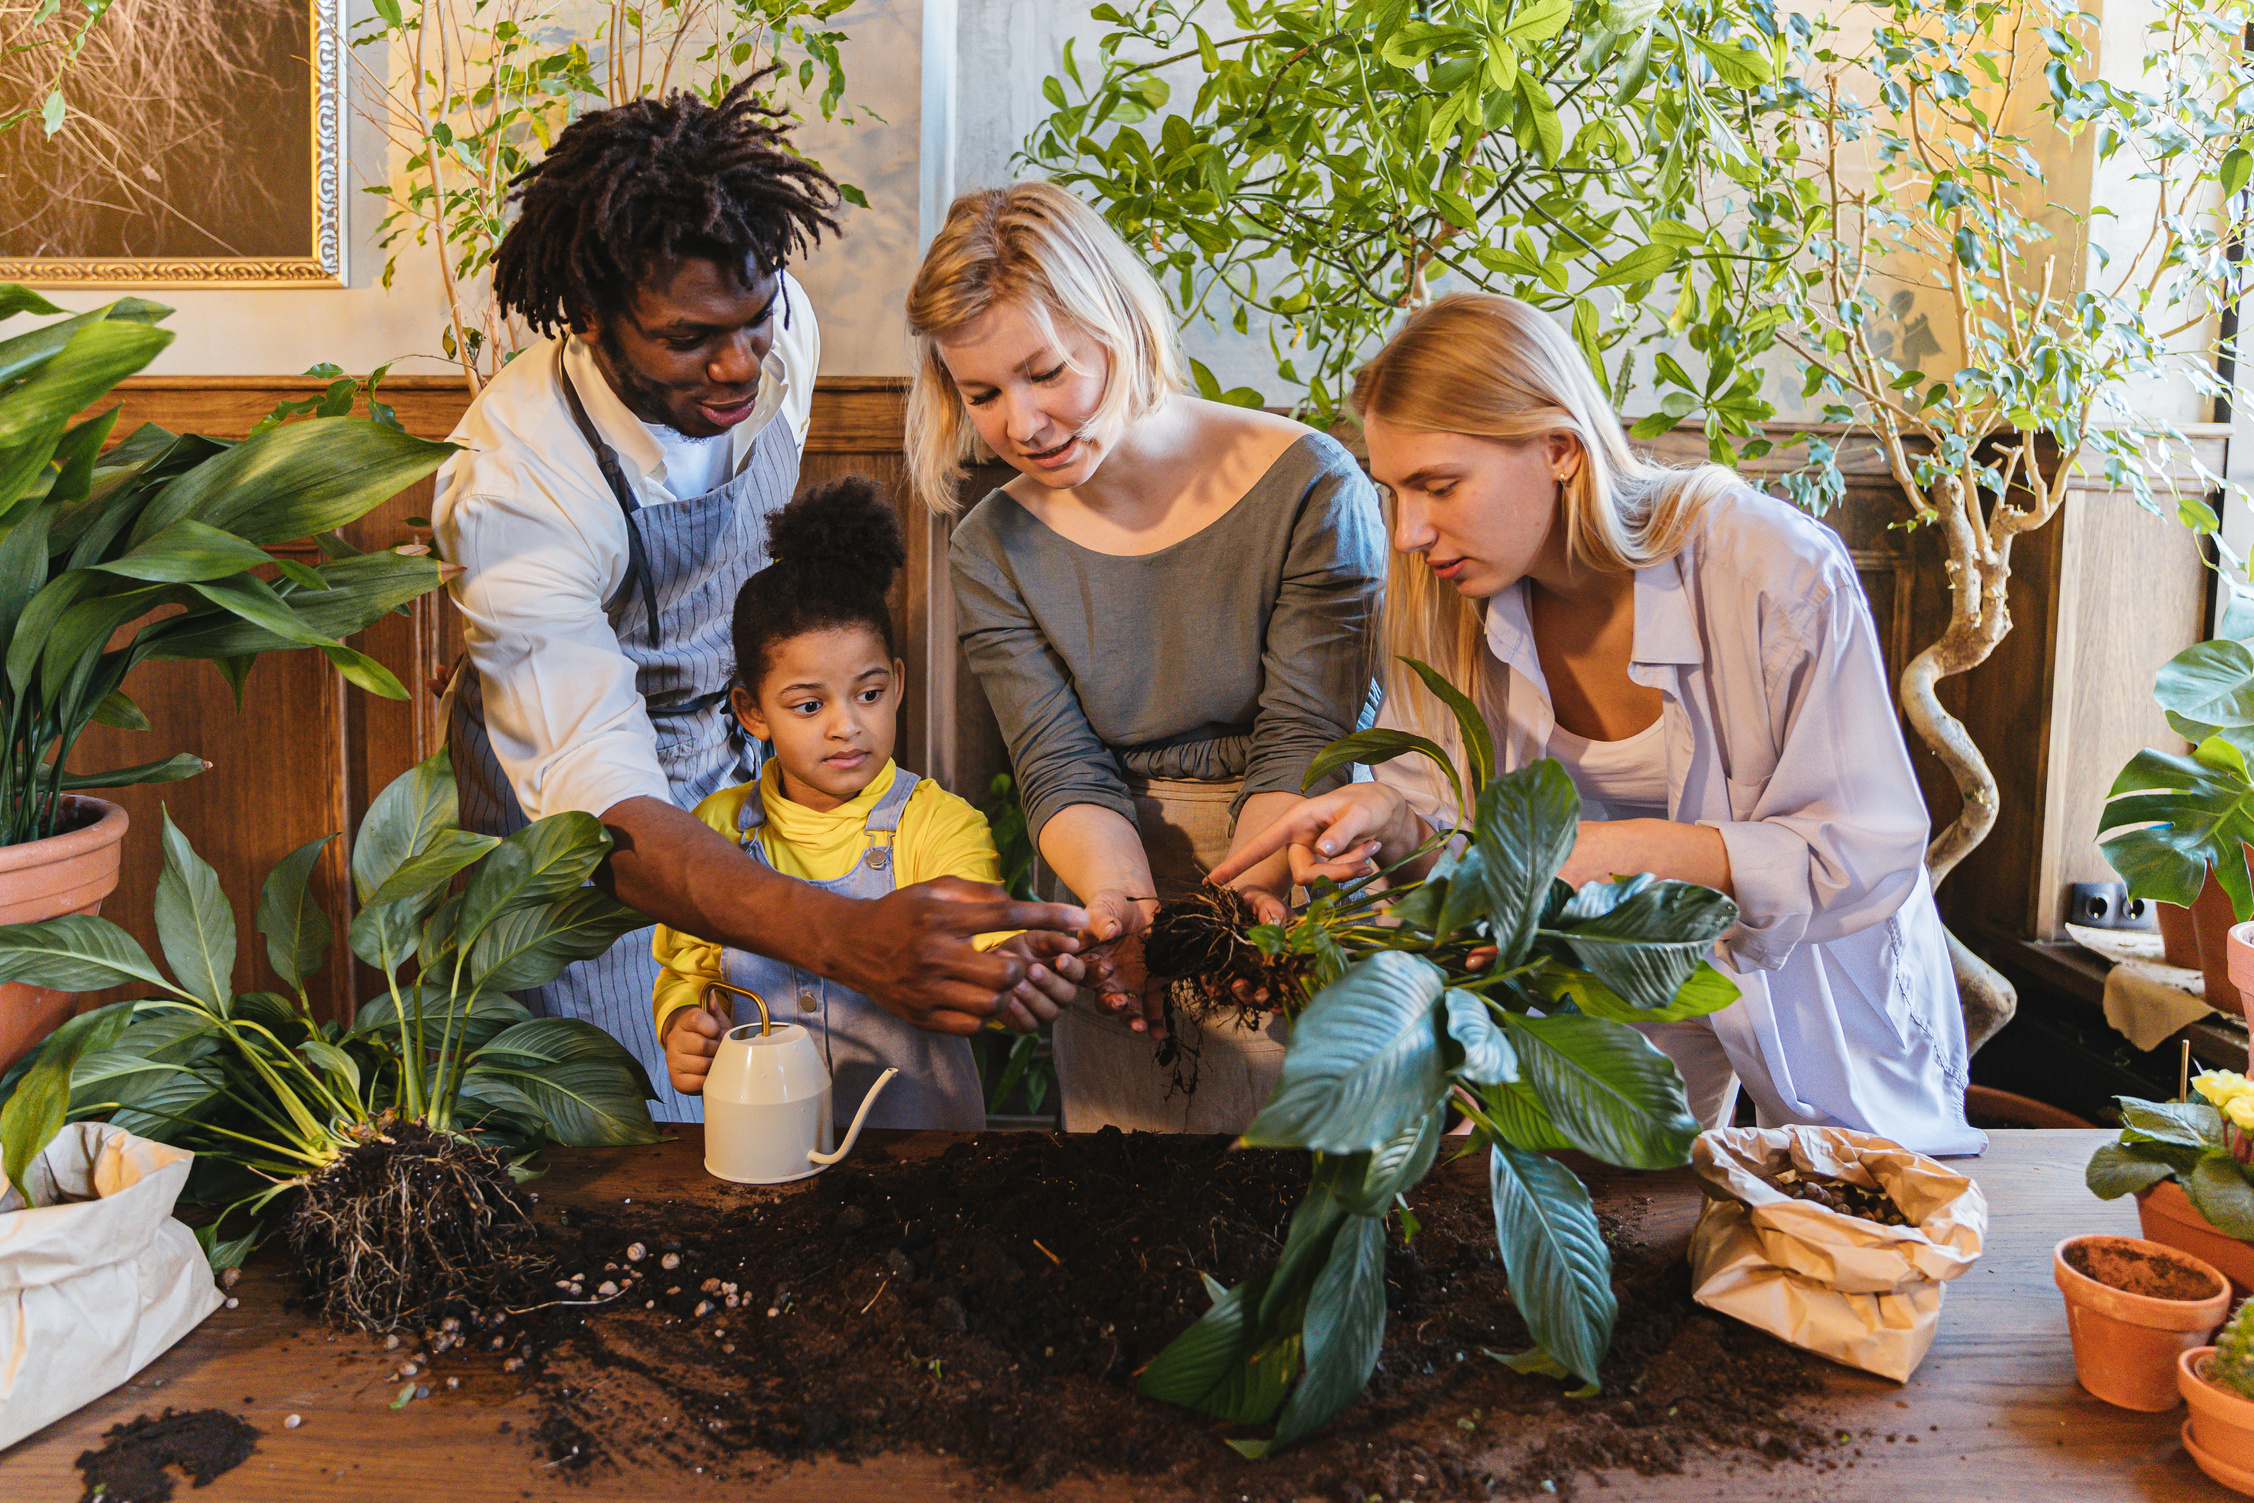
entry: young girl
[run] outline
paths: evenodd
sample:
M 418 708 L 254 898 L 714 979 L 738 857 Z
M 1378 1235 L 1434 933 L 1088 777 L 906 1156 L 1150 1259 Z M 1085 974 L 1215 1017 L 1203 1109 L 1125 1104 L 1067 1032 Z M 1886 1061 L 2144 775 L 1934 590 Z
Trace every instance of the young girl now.
M 806 493 L 768 522 L 769 565 L 747 580 L 735 603 L 732 634 L 738 669 L 731 706 L 749 735 L 774 749 L 757 782 L 721 789 L 697 805 L 695 815 L 771 869 L 846 896 L 874 899 L 900 887 L 949 876 L 992 885 L 998 880 L 998 858 L 987 823 L 968 803 L 891 761 L 904 682 L 885 594 L 907 555 L 898 521 L 867 479 L 851 476 Z M 868 1116 L 872 1127 L 978 1130 L 985 1126 L 983 1097 L 967 1038 L 917 1029 L 861 995 L 812 973 L 659 926 L 652 947 L 661 968 L 654 990 L 655 1026 L 675 1089 L 700 1094 L 727 1020 L 708 1009 L 708 989 L 716 982 L 758 994 L 776 1021 L 805 1025 L 820 1044 L 834 1082 L 833 1105 L 840 1133 L 883 1068 L 901 1071 Z M 1052 949 L 1065 936 L 982 935 L 979 947 L 1008 946 L 1031 962 L 1004 1021 L 1023 1032 L 1053 1018 L 1086 973 L 1077 957 Z M 757 1022 L 756 1009 L 742 1002 L 732 1022 Z

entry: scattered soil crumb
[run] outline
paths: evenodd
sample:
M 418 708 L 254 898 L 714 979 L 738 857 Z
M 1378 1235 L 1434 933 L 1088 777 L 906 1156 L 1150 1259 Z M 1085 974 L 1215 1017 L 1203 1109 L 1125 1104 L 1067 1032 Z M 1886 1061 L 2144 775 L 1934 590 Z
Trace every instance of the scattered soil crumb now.
M 217 1409 L 176 1412 L 168 1407 L 160 1417 L 142 1416 L 104 1432 L 105 1446 L 81 1453 L 75 1462 L 86 1484 L 80 1503 L 163 1503 L 172 1498 L 177 1481 L 167 1468 L 176 1466 L 200 1488 L 244 1462 L 255 1451 L 261 1432 L 239 1417 Z
M 1724 1465 L 1824 1462 L 1835 1434 L 1798 1411 L 1817 1386 L 1816 1359 L 1694 1305 L 1679 1242 L 1662 1252 L 1644 1242 L 1647 1197 L 1610 1223 L 1620 1315 L 1600 1395 L 1574 1400 L 1557 1380 L 1517 1373 L 1484 1353 L 1524 1351 L 1531 1340 L 1508 1298 L 1480 1164 L 1446 1165 L 1410 1196 L 1422 1231 L 1387 1248 L 1388 1330 L 1368 1392 L 1311 1440 L 1265 1462 L 1244 1462 L 1222 1440 L 1247 1432 L 1135 1394 L 1135 1373 L 1208 1307 L 1201 1274 L 1232 1285 L 1270 1266 L 1309 1174 L 1305 1154 L 1231 1150 L 1227 1138 L 997 1133 L 913 1158 L 877 1147 L 791 1191 L 729 1190 L 712 1199 L 542 1211 L 540 1308 L 507 1321 L 507 1334 L 441 1348 L 435 1367 L 523 1367 L 539 1402 L 539 1464 L 570 1475 L 614 1462 L 741 1478 L 823 1451 L 850 1460 L 898 1450 L 947 1455 L 987 1484 L 1040 1489 L 1072 1475 L 1133 1476 L 1198 1496 L 1264 1502 L 1572 1496 L 1585 1473 L 1615 1468 L 1669 1473 L 1719 1451 Z M 678 1270 L 596 1302 L 601 1275 L 635 1243 L 679 1259 Z

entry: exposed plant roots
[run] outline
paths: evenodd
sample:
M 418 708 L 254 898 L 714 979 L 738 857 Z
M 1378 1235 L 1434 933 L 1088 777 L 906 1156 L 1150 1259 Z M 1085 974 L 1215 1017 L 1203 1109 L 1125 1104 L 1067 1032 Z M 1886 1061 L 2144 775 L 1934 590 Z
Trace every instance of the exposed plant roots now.
M 1195 1094 L 1201 1024 L 1256 1030 L 1270 1010 L 1295 1007 L 1305 1000 L 1306 960 L 1298 955 L 1270 956 L 1245 936 L 1259 920 L 1251 902 L 1236 890 L 1202 885 L 1186 895 L 1162 902 L 1143 941 L 1143 960 L 1149 976 L 1168 983 L 1165 1036 L 1156 1052 L 1155 1063 L 1173 1072 L 1169 1094 Z M 1247 998 L 1265 988 L 1269 1001 L 1257 1004 L 1237 995 L 1240 982 Z
M 431 1131 L 418 1123 L 372 1124 L 364 1141 L 302 1187 L 287 1221 L 289 1241 L 311 1296 L 330 1320 L 378 1332 L 431 1323 L 442 1313 L 497 1305 L 529 1283 L 539 1259 L 532 1249 L 534 1230 L 529 1200 L 513 1182 L 502 1154 L 468 1139 Z

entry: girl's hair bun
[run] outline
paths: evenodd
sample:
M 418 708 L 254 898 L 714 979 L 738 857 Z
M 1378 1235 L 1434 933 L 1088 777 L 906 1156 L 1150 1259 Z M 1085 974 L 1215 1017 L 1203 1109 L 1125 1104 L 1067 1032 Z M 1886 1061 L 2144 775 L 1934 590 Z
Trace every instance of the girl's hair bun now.
M 767 529 L 768 553 L 774 567 L 793 573 L 852 578 L 874 593 L 884 594 L 907 559 L 906 541 L 894 508 L 883 499 L 874 480 L 856 473 L 828 481 L 799 495 L 769 519 Z

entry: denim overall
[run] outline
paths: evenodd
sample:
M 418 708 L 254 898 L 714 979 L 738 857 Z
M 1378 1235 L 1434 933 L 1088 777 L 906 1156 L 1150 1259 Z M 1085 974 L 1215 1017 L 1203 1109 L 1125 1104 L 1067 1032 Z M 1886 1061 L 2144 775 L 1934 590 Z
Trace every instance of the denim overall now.
M 799 453 L 788 422 L 777 417 L 756 437 L 740 471 L 723 486 L 697 497 L 642 510 L 609 447 L 597 434 L 559 361 L 557 375 L 564 397 L 626 519 L 630 564 L 619 591 L 604 605 L 622 651 L 637 667 L 636 683 L 656 732 L 656 752 L 675 805 L 687 811 L 718 789 L 750 781 L 758 775 L 759 750 L 742 732 L 726 701 L 734 670 L 731 626 L 734 601 L 744 582 L 766 563 L 766 519 L 790 500 L 799 474 Z M 651 952 L 651 928 L 625 934 L 605 955 L 571 965 L 553 983 L 515 995 L 537 1015 L 574 1017 L 591 1022 L 623 1043 L 648 1070 L 655 1092 L 651 1114 L 659 1120 L 702 1122 L 703 1099 L 673 1091 L 653 1024 L 653 990 L 659 968 Z M 448 731 L 464 828 L 501 837 L 528 823 L 487 738 L 481 684 L 466 660 L 459 669 Z
M 975 1131 L 985 1128 L 983 1094 L 968 1039 L 915 1028 L 855 991 L 777 960 L 731 948 L 725 951 L 725 980 L 764 999 L 775 1022 L 804 1025 L 819 1046 L 832 1079 L 832 1123 L 840 1140 L 876 1077 L 889 1066 L 901 1072 L 878 1099 L 867 1120 L 867 1127 Z M 882 898 L 896 888 L 891 846 L 905 808 L 920 778 L 906 769 L 895 769 L 892 785 L 866 817 L 867 847 L 845 876 L 809 884 L 854 900 Z M 771 867 L 761 833 L 766 820 L 757 785 L 745 800 L 738 818 L 738 841 L 753 859 Z M 757 1008 L 738 998 L 736 1024 L 758 1023 Z

